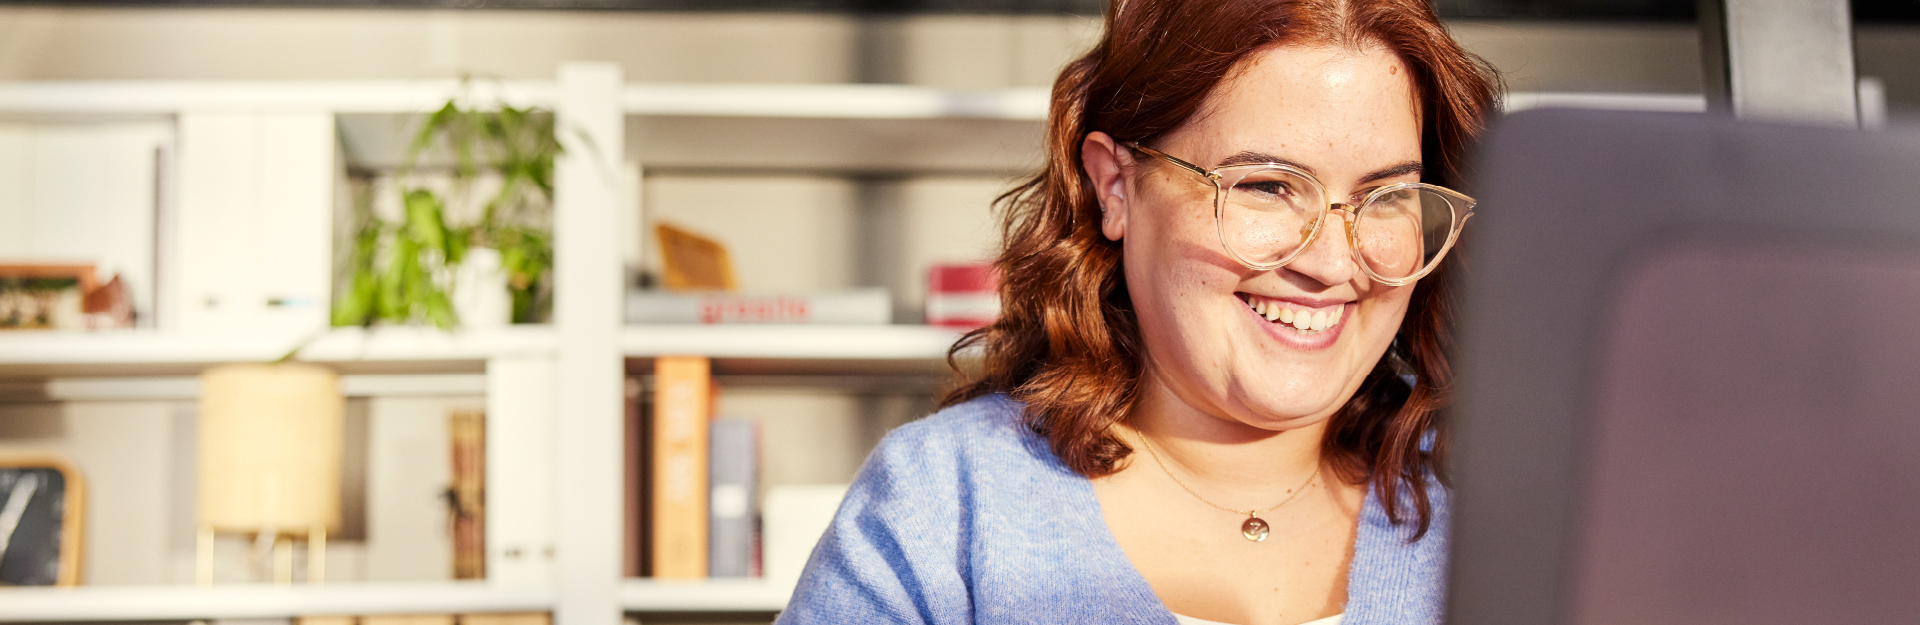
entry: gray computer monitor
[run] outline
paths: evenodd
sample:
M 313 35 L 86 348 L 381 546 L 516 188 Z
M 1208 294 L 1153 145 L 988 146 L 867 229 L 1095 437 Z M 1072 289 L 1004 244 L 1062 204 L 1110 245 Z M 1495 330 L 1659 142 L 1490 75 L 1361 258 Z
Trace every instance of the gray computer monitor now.
M 1920 135 L 1752 124 L 1703 115 L 1544 110 L 1516 114 L 1496 126 L 1480 159 L 1476 191 L 1481 203 L 1466 242 L 1452 474 L 1457 492 L 1448 621 L 1460 625 L 1678 625 L 1920 622 Z

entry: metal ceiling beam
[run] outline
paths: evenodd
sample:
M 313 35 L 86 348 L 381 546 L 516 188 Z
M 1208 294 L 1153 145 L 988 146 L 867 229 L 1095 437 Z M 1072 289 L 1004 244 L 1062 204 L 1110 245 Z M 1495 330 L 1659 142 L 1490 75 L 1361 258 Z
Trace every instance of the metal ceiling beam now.
M 1710 107 L 1742 118 L 1804 122 L 1857 127 L 1860 119 L 1850 10 L 1848 0 L 1701 0 L 1699 6 L 1705 75 Z

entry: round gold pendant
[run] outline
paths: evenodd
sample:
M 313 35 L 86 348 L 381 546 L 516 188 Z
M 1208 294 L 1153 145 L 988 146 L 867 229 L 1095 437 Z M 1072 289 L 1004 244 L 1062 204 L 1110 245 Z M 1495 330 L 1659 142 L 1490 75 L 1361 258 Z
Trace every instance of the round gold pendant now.
M 1242 535 L 1248 540 L 1256 542 L 1264 541 L 1268 536 L 1270 532 L 1270 528 L 1267 522 L 1257 517 L 1249 517 L 1242 525 Z

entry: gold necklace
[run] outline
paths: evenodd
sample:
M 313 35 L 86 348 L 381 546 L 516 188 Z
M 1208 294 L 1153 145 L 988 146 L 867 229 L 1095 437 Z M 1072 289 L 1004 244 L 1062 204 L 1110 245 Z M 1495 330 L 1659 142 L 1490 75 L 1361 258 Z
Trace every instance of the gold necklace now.
M 1315 470 L 1299 487 L 1292 490 L 1288 496 L 1280 502 L 1266 508 L 1247 511 L 1248 517 L 1241 525 L 1241 535 L 1249 541 L 1260 542 L 1267 538 L 1271 530 L 1270 524 L 1257 516 L 1262 513 L 1269 512 L 1285 505 L 1298 496 L 1321 472 L 1317 466 Z M 1214 503 L 1203 496 L 1180 480 L 1158 456 L 1151 444 L 1143 433 L 1136 431 L 1142 443 L 1156 463 L 1175 483 L 1202 502 L 1212 507 L 1228 512 L 1237 514 L 1242 511 Z

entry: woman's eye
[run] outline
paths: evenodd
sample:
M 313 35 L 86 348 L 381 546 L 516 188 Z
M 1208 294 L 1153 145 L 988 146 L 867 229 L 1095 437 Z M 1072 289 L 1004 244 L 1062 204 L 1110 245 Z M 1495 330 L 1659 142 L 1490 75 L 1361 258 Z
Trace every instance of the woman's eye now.
M 1284 181 L 1245 181 L 1236 186 L 1236 189 L 1249 193 L 1267 196 L 1282 197 L 1293 195 L 1295 190 L 1290 184 Z

